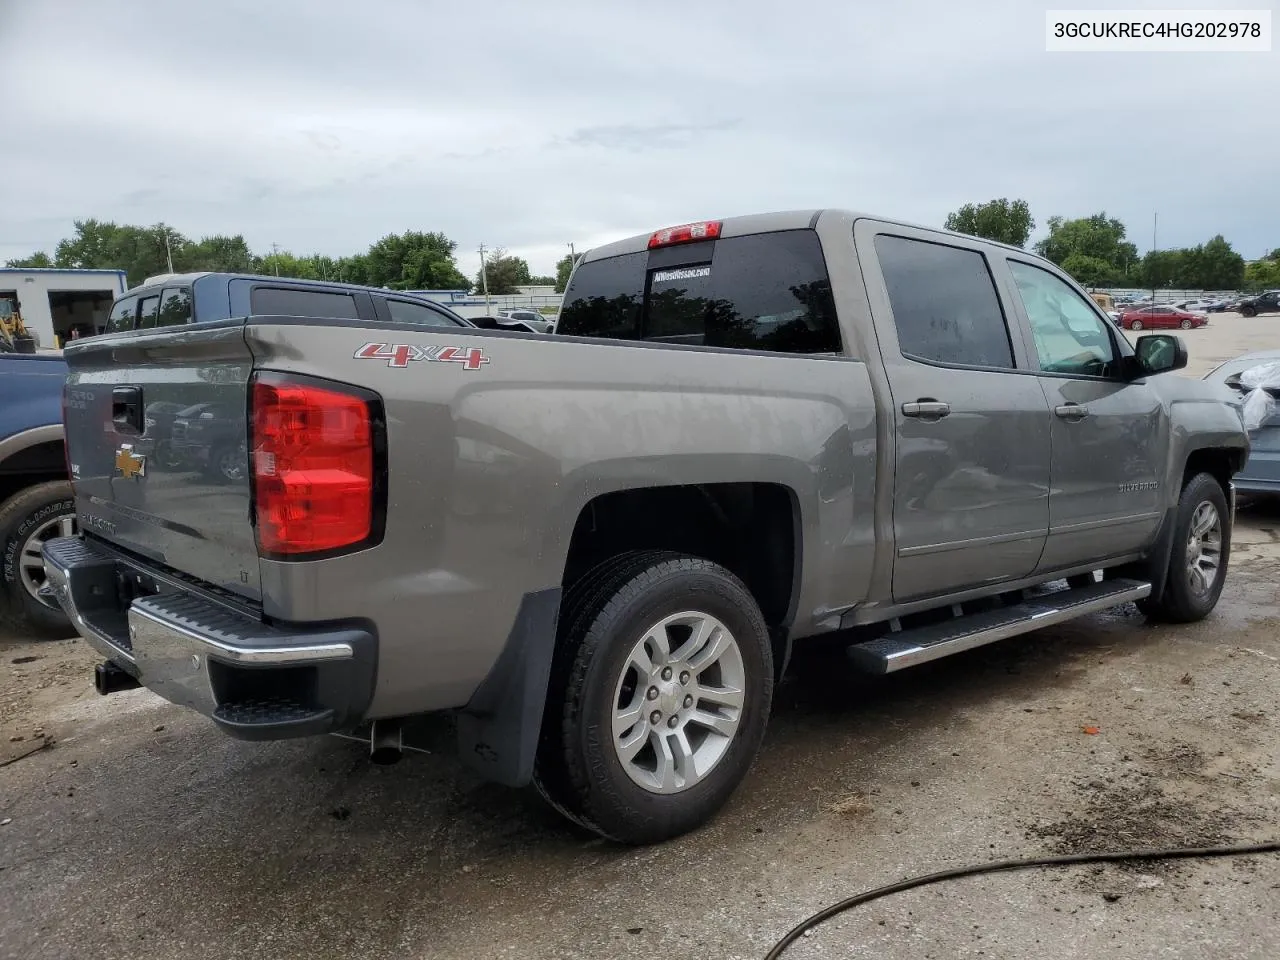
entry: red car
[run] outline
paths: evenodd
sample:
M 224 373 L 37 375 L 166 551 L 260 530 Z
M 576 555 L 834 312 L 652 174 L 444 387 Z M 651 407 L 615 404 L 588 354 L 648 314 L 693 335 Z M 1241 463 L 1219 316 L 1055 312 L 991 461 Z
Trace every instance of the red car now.
M 1171 306 L 1151 306 L 1125 311 L 1121 317 L 1120 324 L 1123 328 L 1132 330 L 1180 328 L 1184 330 L 1206 326 L 1208 322 L 1207 317 L 1202 314 L 1188 312 Z

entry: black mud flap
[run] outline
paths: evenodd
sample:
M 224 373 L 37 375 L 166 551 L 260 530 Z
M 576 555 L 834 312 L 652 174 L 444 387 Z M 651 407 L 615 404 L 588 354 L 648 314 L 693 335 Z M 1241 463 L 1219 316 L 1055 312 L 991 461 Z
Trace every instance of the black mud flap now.
M 524 786 L 531 782 L 556 638 L 557 619 L 562 590 L 557 588 L 526 594 L 517 613 L 515 624 L 493 669 L 458 716 L 457 729 L 459 756 L 465 765 L 487 780 L 510 786 Z

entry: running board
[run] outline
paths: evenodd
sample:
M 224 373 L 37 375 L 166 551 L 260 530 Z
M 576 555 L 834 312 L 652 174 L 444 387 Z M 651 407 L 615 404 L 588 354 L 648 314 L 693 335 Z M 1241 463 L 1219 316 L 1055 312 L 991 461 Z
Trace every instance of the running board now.
M 1148 597 L 1152 589 L 1151 583 L 1126 579 L 1115 579 L 1036 596 L 1014 605 L 994 610 L 960 616 L 948 622 L 899 631 L 848 648 L 848 656 L 859 667 L 871 673 L 886 674 L 1126 603 Z

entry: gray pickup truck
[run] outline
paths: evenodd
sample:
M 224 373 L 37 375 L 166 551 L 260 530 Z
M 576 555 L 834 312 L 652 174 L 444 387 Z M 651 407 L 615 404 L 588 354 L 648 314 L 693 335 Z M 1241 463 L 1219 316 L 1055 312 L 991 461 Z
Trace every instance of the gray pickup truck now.
M 1231 479 L 1250 452 L 1237 397 L 1226 386 L 1163 374 L 1187 362 L 1177 336 L 1143 335 L 1133 346 L 1068 276 L 1024 250 L 849 212 L 805 211 L 687 224 L 591 250 L 572 273 L 554 335 L 402 323 L 346 288 L 316 289 L 294 305 L 271 278 L 243 278 L 194 296 L 219 308 L 176 327 L 125 330 L 68 346 L 67 439 L 82 535 L 46 544 L 46 577 L 80 632 L 102 655 L 100 690 L 138 683 L 204 714 L 231 736 L 255 740 L 366 730 L 376 760 L 398 756 L 407 717 L 450 712 L 463 761 L 494 782 L 535 785 L 556 808 L 583 826 L 625 843 L 659 842 L 706 822 L 743 779 L 763 739 L 773 691 L 795 644 L 836 640 L 868 672 L 886 673 L 1131 601 L 1154 619 L 1196 621 L 1214 609 L 1226 577 L 1234 503 Z M 156 453 L 144 410 L 161 402 L 201 406 L 244 469 L 204 473 Z

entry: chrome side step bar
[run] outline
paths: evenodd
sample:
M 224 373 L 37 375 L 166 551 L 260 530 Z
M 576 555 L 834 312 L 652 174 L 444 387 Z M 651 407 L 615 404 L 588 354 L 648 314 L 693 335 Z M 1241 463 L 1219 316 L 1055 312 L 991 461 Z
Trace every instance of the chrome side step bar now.
M 961 616 L 944 623 L 893 632 L 885 636 L 848 647 L 848 655 L 857 666 L 871 673 L 886 674 L 1123 604 L 1148 597 L 1153 587 L 1150 583 L 1125 579 L 1117 579 L 1041 595 L 1004 608 Z

